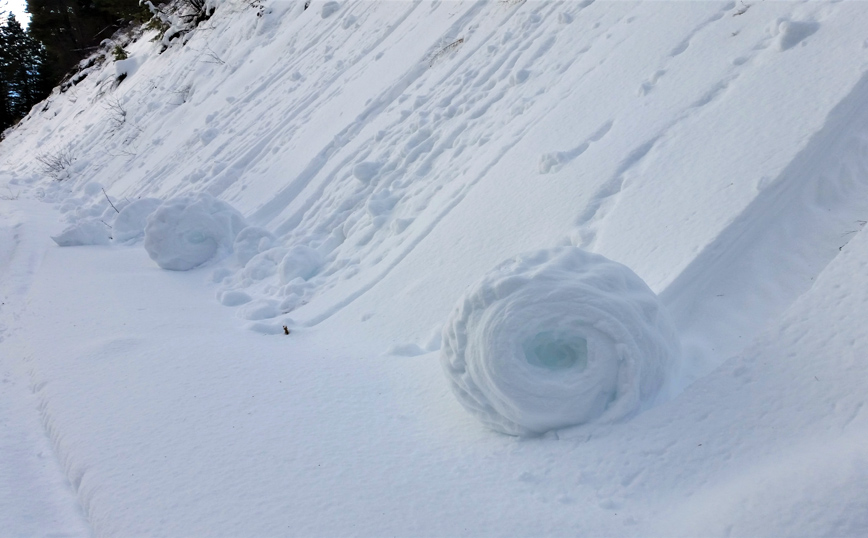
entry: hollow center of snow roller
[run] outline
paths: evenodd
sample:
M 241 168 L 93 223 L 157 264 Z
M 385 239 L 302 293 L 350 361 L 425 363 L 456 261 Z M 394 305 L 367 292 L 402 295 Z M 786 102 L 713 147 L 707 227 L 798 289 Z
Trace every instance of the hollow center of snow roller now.
M 188 234 L 187 239 L 190 243 L 195 244 L 199 244 L 204 242 L 207 238 L 201 231 L 195 231 Z
M 578 368 L 583 371 L 587 366 L 588 356 L 587 340 L 577 335 L 567 335 L 550 332 L 541 332 L 523 344 L 526 359 L 531 365 L 551 370 L 563 370 L 571 368 Z

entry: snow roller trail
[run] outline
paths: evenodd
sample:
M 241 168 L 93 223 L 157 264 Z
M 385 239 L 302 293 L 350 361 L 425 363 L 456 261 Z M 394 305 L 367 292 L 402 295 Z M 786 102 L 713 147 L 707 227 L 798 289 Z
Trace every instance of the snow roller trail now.
M 806 145 L 775 179 L 761 181 L 757 187 L 760 191 L 751 204 L 726 227 L 660 295 L 686 339 L 688 361 L 693 347 L 693 376 L 702 375 L 747 345 L 765 326 L 812 286 L 816 278 L 868 221 L 868 94 L 868 76 L 867 72 L 843 100 L 830 112 L 822 128 L 812 136 Z

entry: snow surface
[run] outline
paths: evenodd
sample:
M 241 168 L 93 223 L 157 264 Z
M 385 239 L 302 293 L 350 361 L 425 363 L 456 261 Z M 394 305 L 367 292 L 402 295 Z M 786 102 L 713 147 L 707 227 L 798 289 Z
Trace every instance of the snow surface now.
M 5 135 L 0 154 L 0 534 L 15 536 L 333 536 L 337 535 L 862 536 L 867 534 L 868 423 L 864 409 L 868 370 L 868 236 L 868 5 L 862 2 L 352 1 L 221 1 L 211 19 L 163 48 L 153 31 L 121 43 L 134 63 L 94 62 Z M 578 247 L 629 267 L 658 297 L 682 338 L 682 369 L 671 377 L 667 397 L 622 420 L 560 428 L 536 437 L 514 437 L 491 431 L 472 417 L 452 394 L 439 361 L 443 325 L 467 289 L 507 258 L 557 247 Z M 576 337 L 560 347 L 558 328 L 539 327 L 523 348 L 543 349 L 542 365 L 580 364 L 585 349 Z M 69 228 L 75 243 L 101 243 L 61 249 L 52 239 Z M 157 259 L 187 271 L 163 271 L 142 245 L 157 245 Z M 208 209 L 182 218 L 198 199 Z

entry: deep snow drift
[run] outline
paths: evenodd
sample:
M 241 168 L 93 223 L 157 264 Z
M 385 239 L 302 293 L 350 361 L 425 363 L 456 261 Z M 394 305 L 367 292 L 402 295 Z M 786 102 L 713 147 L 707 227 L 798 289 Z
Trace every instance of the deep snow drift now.
M 13 535 L 351 535 L 858 536 L 867 534 L 865 480 L 868 276 L 868 8 L 864 2 L 348 1 L 222 0 L 211 19 L 187 34 L 115 36 L 131 57 L 120 63 L 99 56 L 6 135 L 0 146 L 0 397 L 0 527 Z M 523 371 L 543 374 L 579 368 L 598 350 L 589 335 L 558 324 L 577 309 L 552 296 L 559 318 L 508 312 L 524 336 L 441 341 L 456 326 L 450 312 L 504 259 L 578 248 L 627 266 L 653 292 L 683 341 L 678 371 L 660 354 L 646 364 L 621 417 L 534 422 L 540 437 L 515 437 L 492 431 L 469 414 L 451 391 L 438 357 L 470 343 L 508 342 Z M 662 348 L 675 347 L 665 327 L 608 298 L 654 341 Z M 594 415 L 608 396 L 589 393 L 586 402 L 567 407 Z M 491 306 L 537 303 L 518 288 Z M 623 283 L 644 306 L 655 304 L 631 275 Z M 504 332 L 471 307 L 468 322 Z M 504 405 L 489 415 L 504 425 L 516 423 Z M 165 265 L 189 271 L 163 271 L 143 247 L 147 243 Z M 547 262 L 537 267 L 547 279 L 563 273 Z
M 498 266 L 466 292 L 448 319 L 443 334 L 441 360 L 455 394 L 468 411 L 494 430 L 515 435 L 540 434 L 552 429 L 595 421 L 606 422 L 620 419 L 653 402 L 665 385 L 677 372 L 680 355 L 680 339 L 654 295 L 644 282 L 625 266 L 570 246 L 521 255 Z

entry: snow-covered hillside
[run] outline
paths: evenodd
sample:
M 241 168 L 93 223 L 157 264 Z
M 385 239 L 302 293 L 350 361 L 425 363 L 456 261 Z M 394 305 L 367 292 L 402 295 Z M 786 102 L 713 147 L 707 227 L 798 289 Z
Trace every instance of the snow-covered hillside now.
M 163 51 L 151 31 L 124 43 L 129 59 L 96 61 L 8 133 L 0 148 L 0 454 L 0 526 L 13 535 L 145 536 L 816 535 L 857 536 L 868 533 L 868 421 L 864 409 L 868 357 L 868 240 L 862 230 L 868 215 L 868 5 L 862 2 L 380 1 L 221 1 L 211 18 Z M 628 266 L 655 292 L 680 338 L 681 358 L 666 367 L 666 390 L 636 412 L 528 438 L 490 431 L 460 406 L 441 367 L 441 333 L 453 310 L 485 303 L 494 266 L 523 253 L 573 245 Z M 517 303 L 503 306 L 512 332 L 556 316 Z

